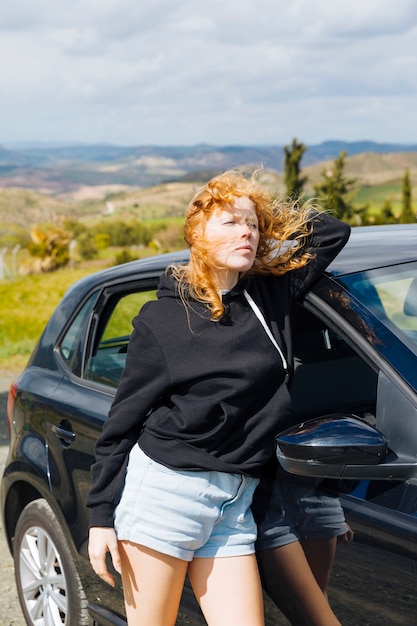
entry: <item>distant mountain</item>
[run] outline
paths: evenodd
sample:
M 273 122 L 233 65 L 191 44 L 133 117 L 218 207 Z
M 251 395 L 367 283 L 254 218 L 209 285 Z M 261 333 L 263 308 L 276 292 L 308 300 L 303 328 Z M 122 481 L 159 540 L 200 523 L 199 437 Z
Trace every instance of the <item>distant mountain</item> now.
M 240 145 L 218 146 L 207 144 L 200 144 L 193 146 L 120 146 L 109 144 L 78 144 L 68 145 L 60 144 L 26 143 L 22 142 L 8 145 L 6 149 L 0 145 L 0 164 L 20 164 L 25 160 L 27 165 L 50 165 L 57 162 L 76 163 L 85 162 L 98 163 L 139 159 L 148 157 L 171 159 L 187 169 L 195 166 L 223 164 L 230 166 L 248 163 L 262 163 L 266 166 L 282 171 L 284 145 Z M 417 151 L 417 144 L 381 143 L 370 141 L 362 141 L 348 142 L 340 140 L 333 140 L 314 145 L 308 145 L 303 161 L 307 165 L 334 158 L 344 151 L 350 156 L 365 152 L 373 152 L 380 153 Z
M 22 163 L 24 158 L 26 166 L 49 167 L 56 164 L 101 163 L 121 162 L 126 163 L 150 159 L 162 159 L 177 163 L 179 168 L 189 171 L 209 167 L 231 167 L 248 163 L 264 163 L 268 160 L 268 167 L 281 168 L 283 148 L 279 146 L 225 146 L 221 147 L 204 144 L 192 146 L 118 146 L 109 144 L 53 146 L 25 147 L 21 146 L 16 151 L 11 143 L 8 150 L 0 149 L 0 163 L 4 164 L 7 159 L 9 164 Z
M 27 165 L 29 161 L 26 156 L 15 151 L 10 149 L 7 149 L 0 145 L 0 173 L 6 169 L 10 169 L 18 166 Z
M 323 161 L 331 160 L 340 155 L 340 152 L 345 151 L 349 157 L 364 153 L 378 153 L 417 152 L 417 144 L 399 144 L 379 143 L 371 141 L 359 141 L 353 142 L 335 141 L 327 141 L 317 145 L 311 146 L 307 146 L 307 150 L 303 158 L 303 166 L 311 165 Z
M 130 187 L 148 187 L 164 182 L 208 177 L 229 168 L 247 166 L 263 167 L 281 173 L 284 165 L 284 146 L 247 146 L 243 145 L 217 146 L 202 144 L 191 146 L 120 146 L 108 144 L 85 145 L 37 144 L 11 143 L 0 147 L 0 187 L 16 187 L 38 190 L 51 195 L 70 193 L 84 186 L 124 185 Z M 384 154 L 417 152 L 417 144 L 391 144 L 368 141 L 349 142 L 341 141 L 327 141 L 317 145 L 308 146 L 301 164 L 303 168 L 334 159 L 344 150 L 349 157 L 364 153 Z

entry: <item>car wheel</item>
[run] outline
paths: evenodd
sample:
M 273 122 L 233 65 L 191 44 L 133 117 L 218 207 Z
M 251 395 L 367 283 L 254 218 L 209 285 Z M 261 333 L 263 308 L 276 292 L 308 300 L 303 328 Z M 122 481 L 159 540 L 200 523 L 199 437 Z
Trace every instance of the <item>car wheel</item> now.
M 17 523 L 13 547 L 16 583 L 20 603 L 28 626 L 82 626 L 91 624 L 87 609 L 87 602 L 79 576 L 75 567 L 73 557 L 67 545 L 61 528 L 51 508 L 44 499 L 38 499 L 28 504 L 24 509 Z

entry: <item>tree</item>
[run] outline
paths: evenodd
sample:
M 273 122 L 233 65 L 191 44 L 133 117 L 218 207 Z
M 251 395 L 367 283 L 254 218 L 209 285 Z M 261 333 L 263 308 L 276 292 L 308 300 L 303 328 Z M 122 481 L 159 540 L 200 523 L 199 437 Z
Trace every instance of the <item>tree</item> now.
M 303 143 L 298 143 L 296 138 L 294 138 L 291 145 L 292 146 L 284 146 L 285 161 L 284 170 L 284 179 L 286 186 L 286 192 L 289 197 L 297 199 L 302 195 L 304 186 L 307 180 L 307 176 L 301 177 L 300 174 L 300 163 L 303 155 L 307 149 Z
M 318 199 L 322 201 L 325 208 L 334 214 L 338 218 L 346 221 L 350 223 L 361 223 L 361 214 L 364 213 L 367 207 L 355 208 L 353 204 L 353 200 L 357 193 L 356 184 L 356 179 L 345 177 L 345 171 L 346 159 L 347 153 L 343 150 L 334 161 L 332 169 L 323 169 L 321 173 L 322 181 L 313 186 Z
M 96 225 L 94 230 L 95 234 L 107 234 L 109 237 L 109 245 L 123 247 L 135 245 L 147 245 L 152 238 L 152 228 L 137 220 L 128 222 L 118 219 L 119 220 L 103 221 Z
M 71 234 L 60 228 L 52 225 L 34 226 L 30 231 L 31 242 L 28 246 L 29 253 L 37 259 L 27 271 L 34 271 L 38 273 L 54 271 L 59 268 L 65 266 L 69 263 L 70 257 L 69 247 L 71 239 Z
M 130 262 L 137 259 L 139 257 L 138 256 L 131 252 L 128 248 L 124 248 L 124 249 L 117 253 L 115 257 L 114 264 L 118 265 Z
M 62 225 L 63 229 L 70 234 L 73 239 L 77 239 L 81 234 L 88 232 L 86 225 L 76 219 L 72 219 L 68 218 L 68 219 L 63 220 Z
M 86 231 L 86 232 L 80 234 L 76 240 L 77 244 L 77 250 L 81 258 L 85 260 L 90 260 L 98 257 L 98 250 L 96 245 L 94 236 L 90 233 Z
M 402 184 L 402 211 L 400 217 L 400 223 L 406 224 L 409 223 L 414 223 L 416 220 L 414 213 L 412 209 L 412 197 L 411 186 L 410 181 L 409 170 L 407 169 L 404 174 Z
M 385 200 L 381 210 L 380 219 L 379 223 L 384 224 L 396 223 L 396 216 L 393 208 L 392 199 L 389 195 Z

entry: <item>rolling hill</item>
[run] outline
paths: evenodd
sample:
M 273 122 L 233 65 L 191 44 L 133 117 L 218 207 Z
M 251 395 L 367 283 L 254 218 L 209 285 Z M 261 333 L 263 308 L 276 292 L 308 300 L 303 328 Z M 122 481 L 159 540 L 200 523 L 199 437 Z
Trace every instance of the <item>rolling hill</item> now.
M 229 168 L 250 165 L 283 172 L 283 146 L 226 146 L 220 147 L 203 144 L 195 146 L 141 146 L 125 147 L 108 145 L 42 146 L 27 146 L 0 148 L 0 187 L 15 187 L 31 189 L 50 195 L 70 194 L 85 186 L 104 187 L 108 186 L 149 187 L 160 183 L 195 177 L 196 173 L 211 175 Z M 381 144 L 373 142 L 356 142 L 328 141 L 308 148 L 303 158 L 303 166 L 307 168 L 333 159 L 344 149 L 350 157 L 366 154 L 402 154 L 406 156 L 417 152 L 417 145 Z
M 282 148 L 247 148 L 243 147 L 215 148 L 208 146 L 189 148 L 120 148 L 109 146 L 105 147 L 32 148 L 16 153 L 6 149 L 0 149 L 0 228 L 4 231 L 6 225 L 27 228 L 36 223 L 56 223 L 67 217 L 86 220 L 106 218 L 111 216 L 123 219 L 157 219 L 183 216 L 186 205 L 197 187 L 214 174 L 228 167 L 263 167 L 262 182 L 280 196 L 285 192 L 281 168 L 278 162 L 282 157 Z M 389 196 L 396 205 L 400 202 L 402 178 L 405 170 L 409 169 L 415 197 L 417 188 L 417 150 L 384 152 L 381 147 L 391 147 L 378 144 L 376 150 L 359 152 L 350 156 L 349 149 L 375 148 L 375 144 L 362 143 L 353 145 L 340 142 L 328 142 L 318 147 L 308 148 L 302 162 L 304 174 L 308 176 L 306 191 L 313 194 L 313 186 L 320 178 L 322 171 L 331 168 L 333 160 L 343 149 L 347 149 L 346 174 L 358 180 L 358 203 L 374 204 L 378 209 Z M 308 155 L 311 151 L 310 162 L 315 155 L 330 155 L 327 159 L 309 163 Z M 16 157 L 16 168 L 12 163 Z

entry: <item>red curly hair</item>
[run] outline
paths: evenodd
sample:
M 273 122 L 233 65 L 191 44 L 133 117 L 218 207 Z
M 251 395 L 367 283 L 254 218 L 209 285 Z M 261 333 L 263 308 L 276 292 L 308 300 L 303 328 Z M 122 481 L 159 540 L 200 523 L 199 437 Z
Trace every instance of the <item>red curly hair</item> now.
M 301 207 L 293 202 L 275 201 L 255 180 L 254 175 L 250 179 L 233 169 L 213 178 L 195 194 L 187 209 L 184 230 L 185 239 L 190 249 L 190 260 L 187 265 L 169 267 L 170 271 L 178 280 L 180 296 L 185 303 L 189 303 L 189 297 L 205 303 L 211 312 L 211 319 L 216 322 L 223 316 L 225 311 L 218 285 L 217 270 L 210 245 L 206 240 L 204 234 L 206 224 L 213 212 L 229 207 L 235 198 L 246 197 L 253 203 L 259 225 L 259 243 L 251 274 L 268 274 L 278 276 L 305 265 L 312 256 L 303 249 L 312 229 L 311 221 L 315 211 L 307 204 Z

